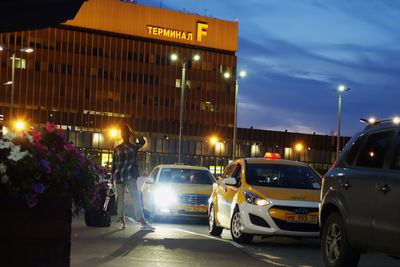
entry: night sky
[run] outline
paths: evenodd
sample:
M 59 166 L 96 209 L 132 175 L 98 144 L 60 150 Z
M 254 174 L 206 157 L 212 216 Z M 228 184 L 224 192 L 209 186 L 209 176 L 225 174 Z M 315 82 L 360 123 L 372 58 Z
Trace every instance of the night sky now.
M 242 1 L 234 0 L 225 1 L 205 0 L 200 1 L 188 0 L 137 0 L 139 4 L 193 13 L 230 21 L 239 21 L 238 60 L 238 71 L 245 69 L 248 75 L 239 81 L 238 127 L 283 131 L 329 135 L 337 131 L 338 95 L 333 90 L 342 84 L 352 89 L 342 95 L 341 136 L 351 136 L 366 126 L 359 119 L 373 117 L 380 119 L 400 115 L 400 1 L 392 0 L 253 0 Z

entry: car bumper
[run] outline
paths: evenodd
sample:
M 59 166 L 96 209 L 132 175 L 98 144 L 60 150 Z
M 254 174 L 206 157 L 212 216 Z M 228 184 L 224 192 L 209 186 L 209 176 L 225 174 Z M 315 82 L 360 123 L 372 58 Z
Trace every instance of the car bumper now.
M 206 205 L 195 205 L 197 206 L 190 205 L 178 204 L 176 205 L 164 206 L 160 206 L 156 207 L 155 214 L 158 216 L 168 216 L 173 217 L 177 216 L 192 217 L 207 217 L 208 215 L 208 206 Z
M 270 211 L 271 208 L 282 207 L 286 207 L 289 209 L 295 208 L 318 209 L 318 202 L 299 201 L 273 200 L 267 199 L 272 203 L 266 206 L 257 206 L 246 202 L 239 205 L 239 209 L 241 213 L 243 232 L 260 235 L 275 235 L 294 236 L 319 237 L 319 227 L 318 223 L 308 223 L 288 222 L 284 220 L 280 220 L 271 216 Z

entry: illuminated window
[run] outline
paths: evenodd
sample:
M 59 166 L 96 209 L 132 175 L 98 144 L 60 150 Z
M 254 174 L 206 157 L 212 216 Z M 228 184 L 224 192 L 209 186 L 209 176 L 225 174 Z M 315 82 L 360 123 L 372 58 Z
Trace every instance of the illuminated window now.
M 15 58 L 15 68 L 20 69 L 26 69 L 26 59 L 20 58 Z M 12 57 L 10 57 L 10 65 L 12 65 Z
M 181 79 L 176 79 L 176 88 L 181 88 Z

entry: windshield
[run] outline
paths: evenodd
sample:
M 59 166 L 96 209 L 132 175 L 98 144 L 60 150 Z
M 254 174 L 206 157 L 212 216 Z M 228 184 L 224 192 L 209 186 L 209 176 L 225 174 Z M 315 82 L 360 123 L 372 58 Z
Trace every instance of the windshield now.
M 249 185 L 271 187 L 287 188 L 308 189 L 321 189 L 321 180 L 316 172 L 312 168 L 303 166 L 299 166 L 276 164 L 247 164 L 246 169 L 246 181 Z
M 171 183 L 194 184 L 212 184 L 215 180 L 213 175 L 207 170 L 180 169 L 174 168 L 163 168 L 160 174 L 158 182 L 163 183 Z

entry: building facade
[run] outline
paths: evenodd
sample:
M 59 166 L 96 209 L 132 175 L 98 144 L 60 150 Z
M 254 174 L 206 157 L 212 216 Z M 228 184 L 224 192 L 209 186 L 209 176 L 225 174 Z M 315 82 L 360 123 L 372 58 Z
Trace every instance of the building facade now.
M 1 46 L 8 48 L 0 53 L 1 60 L 0 77 L 2 81 L 10 80 L 14 69 L 13 88 L 9 85 L 3 85 L 0 100 L 0 112 L 3 116 L 5 125 L 11 126 L 14 121 L 21 120 L 29 127 L 42 127 L 48 120 L 55 123 L 66 130 L 68 139 L 91 155 L 103 165 L 110 166 L 112 149 L 120 141 L 110 135 L 110 131 L 122 123 L 129 123 L 137 133 L 146 136 L 147 143 L 140 155 L 141 167 L 145 174 L 157 163 L 172 163 L 177 161 L 183 67 L 185 66 L 185 84 L 183 142 L 183 162 L 211 167 L 215 172 L 219 172 L 231 157 L 234 119 L 235 79 L 225 79 L 223 74 L 227 72 L 236 78 L 238 23 L 185 13 L 150 7 L 114 0 L 90 0 L 85 2 L 74 19 L 55 27 L 36 30 L 0 33 Z M 257 155 L 255 145 L 239 135 L 237 150 L 240 156 Z M 252 140 L 260 146 L 259 151 L 269 148 L 268 139 Z M 331 164 L 331 156 L 322 162 L 317 157 L 309 162 Z M 22 50 L 31 46 L 35 52 L 26 55 Z M 325 153 L 331 155 L 333 149 L 324 147 Z M 278 140 L 278 147 L 284 148 L 286 144 Z M 210 142 L 212 135 L 218 139 L 215 144 Z M 170 60 L 172 53 L 179 58 L 175 61 Z M 15 53 L 14 68 L 11 59 Z M 198 54 L 201 60 L 192 59 Z M 289 159 L 291 154 L 283 152 Z

